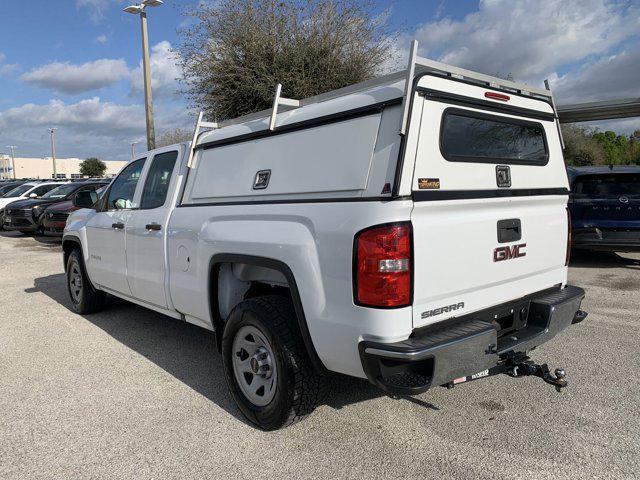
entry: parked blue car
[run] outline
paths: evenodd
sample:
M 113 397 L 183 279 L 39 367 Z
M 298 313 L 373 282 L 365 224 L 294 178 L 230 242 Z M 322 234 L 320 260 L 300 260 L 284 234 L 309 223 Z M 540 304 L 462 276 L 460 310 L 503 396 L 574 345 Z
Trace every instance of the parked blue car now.
M 572 225 L 572 243 L 574 248 L 607 251 L 620 251 L 625 252 L 640 251 L 640 166 L 599 166 L 595 167 L 567 167 L 571 191 L 569 203 Z

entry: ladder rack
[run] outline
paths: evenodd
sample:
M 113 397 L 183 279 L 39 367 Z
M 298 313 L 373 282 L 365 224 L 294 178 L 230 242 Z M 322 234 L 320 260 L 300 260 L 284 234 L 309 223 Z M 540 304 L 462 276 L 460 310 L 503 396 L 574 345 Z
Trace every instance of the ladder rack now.
M 408 122 L 410 100 L 414 79 L 418 73 L 431 72 L 447 77 L 465 80 L 470 83 L 491 88 L 498 88 L 522 95 L 545 100 L 552 105 L 562 145 L 564 147 L 557 111 L 549 83 L 545 80 L 545 89 L 531 86 L 453 66 L 418 56 L 418 43 L 415 39 L 411 45 L 407 69 L 319 95 L 300 100 L 281 97 L 282 85 L 277 83 L 272 108 L 219 123 L 203 121 L 203 112 L 199 114 L 195 129 L 188 161 L 189 168 L 192 162 L 195 144 L 203 128 L 215 129 L 259 119 L 269 118 L 268 129 L 273 131 L 277 128 L 276 123 L 279 107 L 297 108 L 368 90 L 377 86 L 386 85 L 404 80 L 404 86 L 402 98 L 402 115 L 399 131 L 400 135 L 405 135 Z

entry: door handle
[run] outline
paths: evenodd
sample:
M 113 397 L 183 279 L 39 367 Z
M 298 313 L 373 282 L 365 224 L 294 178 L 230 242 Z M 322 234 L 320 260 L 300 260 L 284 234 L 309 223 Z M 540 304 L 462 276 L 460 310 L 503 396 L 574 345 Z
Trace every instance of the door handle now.
M 511 242 L 520 240 L 522 236 L 521 222 L 520 219 L 508 219 L 504 220 L 497 221 L 498 243 L 504 243 Z
M 117 230 L 122 229 L 124 229 L 125 225 L 123 223 L 119 222 L 112 224 L 112 228 Z
M 144 227 L 149 231 L 160 231 L 161 229 L 161 225 L 157 223 L 151 223 L 149 224 L 148 224 Z

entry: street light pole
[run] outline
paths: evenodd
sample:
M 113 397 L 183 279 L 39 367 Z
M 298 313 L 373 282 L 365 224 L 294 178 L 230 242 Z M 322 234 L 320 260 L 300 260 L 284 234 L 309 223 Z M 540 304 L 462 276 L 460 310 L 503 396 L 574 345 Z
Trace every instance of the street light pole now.
M 51 137 L 51 147 L 53 166 L 53 179 L 57 179 L 57 170 L 56 166 L 55 149 L 55 132 L 58 128 L 49 128 L 50 133 Z
M 147 130 L 147 146 L 148 150 L 153 150 L 155 147 L 155 133 L 153 113 L 152 95 L 149 59 L 149 54 L 148 37 L 146 12 L 142 11 L 140 15 L 141 21 L 142 46 L 143 54 L 143 71 L 144 83 L 145 105 L 146 122 Z
M 131 160 L 134 160 L 135 156 L 135 145 L 140 142 L 131 142 Z
M 16 179 L 15 164 L 15 149 L 18 148 L 14 145 L 7 146 L 11 151 L 11 163 L 12 175 L 14 180 Z
M 163 4 L 163 0 L 143 0 L 141 4 L 128 6 L 123 10 L 127 13 L 136 14 L 140 16 L 141 24 L 142 47 L 143 69 L 143 76 L 145 100 L 146 129 L 147 131 L 147 147 L 149 151 L 155 148 L 155 133 L 153 111 L 152 94 L 150 68 L 147 21 L 145 7 L 155 7 Z

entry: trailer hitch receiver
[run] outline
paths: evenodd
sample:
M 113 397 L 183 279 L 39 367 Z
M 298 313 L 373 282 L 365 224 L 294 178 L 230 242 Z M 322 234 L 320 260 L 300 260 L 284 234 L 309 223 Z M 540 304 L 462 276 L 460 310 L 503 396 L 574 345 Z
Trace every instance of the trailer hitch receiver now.
M 507 370 L 506 373 L 513 377 L 532 376 L 536 376 L 543 379 L 545 382 L 554 386 L 558 392 L 567 386 L 566 373 L 563 368 L 556 368 L 553 375 L 551 372 L 547 364 L 535 364 L 530 358 L 526 357 L 524 359 L 520 359 L 512 364 Z

